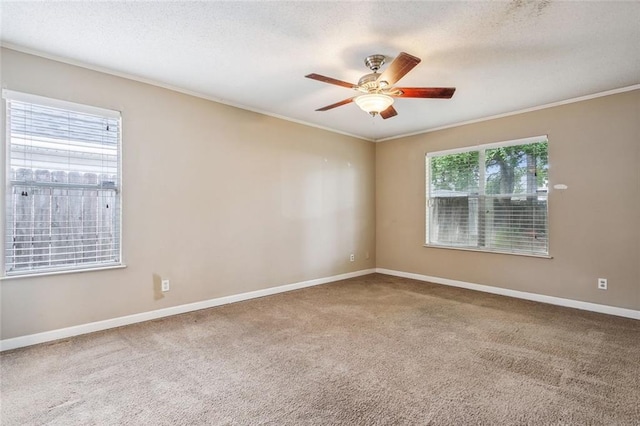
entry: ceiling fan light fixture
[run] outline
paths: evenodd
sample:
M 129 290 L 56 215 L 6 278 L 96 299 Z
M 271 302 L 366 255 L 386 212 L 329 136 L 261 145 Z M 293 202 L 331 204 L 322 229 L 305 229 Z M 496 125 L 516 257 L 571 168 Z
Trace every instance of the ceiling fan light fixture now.
M 355 103 L 364 111 L 368 113 L 373 115 L 378 114 L 386 109 L 393 104 L 394 100 L 391 96 L 386 95 L 377 93 L 367 94 L 359 96 L 354 99 Z
M 365 58 L 365 64 L 372 72 L 361 77 L 356 85 L 355 84 L 313 73 L 305 76 L 307 78 L 351 89 L 361 93 L 359 96 L 354 96 L 315 110 L 317 111 L 326 111 L 355 102 L 359 108 L 373 116 L 379 115 L 386 120 L 399 114 L 392 105 L 395 97 L 414 98 L 435 98 L 448 99 L 452 97 L 455 91 L 455 87 L 395 87 L 396 83 L 421 62 L 420 58 L 401 51 L 398 55 L 381 74 L 377 73 L 387 58 L 383 55 L 372 55 Z

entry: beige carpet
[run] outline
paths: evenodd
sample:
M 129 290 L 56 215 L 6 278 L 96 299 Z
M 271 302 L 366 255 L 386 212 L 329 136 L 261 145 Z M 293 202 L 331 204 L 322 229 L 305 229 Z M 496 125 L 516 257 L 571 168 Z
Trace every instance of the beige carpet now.
M 379 424 L 460 425 L 464 424 L 519 425 L 640 425 L 640 321 L 602 315 L 381 275 L 363 277 L 145 323 L 1 354 L 1 425 L 169 425 L 222 424 L 228 425 Z

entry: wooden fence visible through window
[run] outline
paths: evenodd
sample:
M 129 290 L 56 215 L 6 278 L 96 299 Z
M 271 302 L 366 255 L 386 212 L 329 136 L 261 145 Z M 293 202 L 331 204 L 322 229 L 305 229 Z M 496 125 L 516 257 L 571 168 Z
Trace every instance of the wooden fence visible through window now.
M 103 262 L 113 262 L 119 256 L 118 237 L 118 197 L 116 183 L 117 176 L 74 172 L 39 170 L 21 168 L 12 170 L 11 182 L 11 190 L 8 196 L 13 197 L 13 212 L 7 212 L 6 247 L 6 271 L 15 271 L 28 269 L 51 268 Z

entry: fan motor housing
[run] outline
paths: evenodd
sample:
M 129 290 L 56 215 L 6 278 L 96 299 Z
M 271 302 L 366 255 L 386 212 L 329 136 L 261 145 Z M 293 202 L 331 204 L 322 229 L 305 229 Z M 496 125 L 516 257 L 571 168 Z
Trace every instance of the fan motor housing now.
M 360 78 L 358 82 L 358 89 L 362 91 L 368 92 L 377 90 L 379 87 L 377 81 L 380 75 L 380 74 L 374 72 L 374 73 L 367 74 Z

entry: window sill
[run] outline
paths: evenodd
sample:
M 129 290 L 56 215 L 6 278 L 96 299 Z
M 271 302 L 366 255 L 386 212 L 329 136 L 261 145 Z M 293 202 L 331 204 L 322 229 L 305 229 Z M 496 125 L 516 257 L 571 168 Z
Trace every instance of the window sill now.
M 498 251 L 476 249 L 463 247 L 443 246 L 441 245 L 425 244 L 424 247 L 429 248 L 443 249 L 452 250 L 466 251 L 482 253 L 497 254 L 530 257 L 548 259 L 553 259 L 553 257 L 549 255 L 540 254 L 518 253 Z
M 123 269 L 127 267 L 125 264 L 120 264 L 116 265 L 82 269 L 64 270 L 42 272 L 30 273 L 26 273 L 18 275 L 8 275 L 0 277 L 0 281 L 28 278 L 43 277 L 48 276 L 68 274 L 76 273 L 80 273 L 100 271 L 116 269 Z

